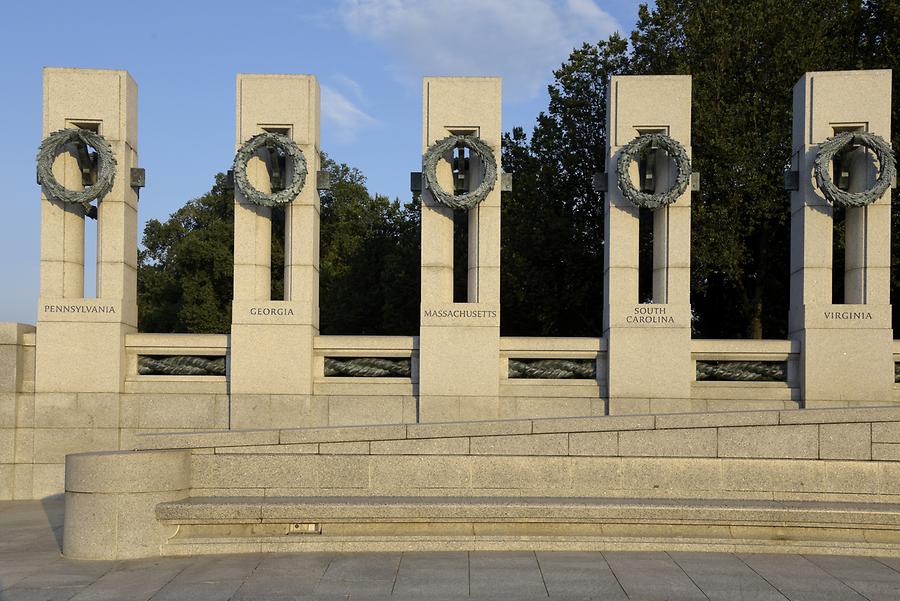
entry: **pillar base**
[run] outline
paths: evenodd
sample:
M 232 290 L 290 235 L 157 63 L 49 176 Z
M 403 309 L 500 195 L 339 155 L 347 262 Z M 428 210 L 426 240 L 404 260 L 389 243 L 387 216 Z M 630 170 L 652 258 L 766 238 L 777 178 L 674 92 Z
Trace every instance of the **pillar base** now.
M 694 380 L 691 352 L 690 306 L 673 304 L 628 304 L 610 306 L 609 329 L 605 333 L 608 343 L 608 371 L 607 378 L 609 394 L 608 412 L 612 414 L 653 412 L 657 408 L 664 407 L 671 411 L 690 410 L 691 384 Z M 683 408 L 677 404 L 683 400 Z
M 312 395 L 313 391 L 313 341 L 319 330 L 313 324 L 312 310 L 309 305 L 290 301 L 236 301 L 232 304 L 233 318 L 231 333 L 230 390 L 232 394 Z
M 500 349 L 499 322 L 499 306 L 487 303 L 456 303 L 423 306 L 420 333 L 419 421 L 462 421 L 496 419 L 499 413 Z
M 36 392 L 120 392 L 125 378 L 125 335 L 136 331 L 136 305 L 119 300 L 97 299 L 63 299 L 41 298 L 39 302 L 37 331 L 35 388 Z
M 893 338 L 890 305 L 845 305 L 806 305 L 791 312 L 790 320 L 792 327 L 791 338 L 799 341 L 801 346 L 801 381 L 802 397 L 806 406 L 824 406 L 892 402 L 894 383 Z

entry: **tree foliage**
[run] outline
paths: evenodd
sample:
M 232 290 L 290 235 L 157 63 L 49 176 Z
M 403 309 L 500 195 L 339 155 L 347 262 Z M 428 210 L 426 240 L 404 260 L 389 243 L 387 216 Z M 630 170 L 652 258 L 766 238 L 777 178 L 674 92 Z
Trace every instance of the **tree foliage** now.
M 146 223 L 139 258 L 138 283 L 139 330 L 151 332 L 192 332 L 205 333 L 226 332 L 230 331 L 233 284 L 233 192 L 227 188 L 224 174 L 218 174 L 210 192 L 189 202 L 163 222 L 152 219 Z
M 332 189 L 321 197 L 321 280 L 320 325 L 322 333 L 339 334 L 414 334 L 418 328 L 419 300 L 419 234 L 420 212 L 418 203 L 404 206 L 381 195 L 370 195 L 365 184 L 365 177 L 356 169 L 330 162 Z
M 502 331 L 508 335 L 600 335 L 602 326 L 603 250 L 603 206 L 591 186 L 592 177 L 604 164 L 606 132 L 606 82 L 611 75 L 623 72 L 627 63 L 627 42 L 619 36 L 595 45 L 585 45 L 574 51 L 567 62 L 554 72 L 554 82 L 549 88 L 550 101 L 548 110 L 539 116 L 529 140 L 521 128 L 515 128 L 503 138 L 503 164 L 506 171 L 514 173 L 514 191 L 503 196 L 502 213 L 501 279 Z
M 720 337 L 744 336 L 763 337 L 763 322 L 768 336 L 786 336 L 787 325 L 789 261 L 790 196 L 782 187 L 782 174 L 791 154 L 792 88 L 803 72 L 827 69 L 847 41 L 840 29 L 846 20 L 835 7 L 841 2 L 812 0 L 790 3 L 762 0 L 735 3 L 662 0 L 652 12 L 642 7 L 636 30 L 632 33 L 636 73 L 690 73 L 693 77 L 693 130 L 694 168 L 703 174 L 702 191 L 694 197 L 692 216 L 693 302 L 702 334 Z M 721 311 L 723 299 L 731 310 Z

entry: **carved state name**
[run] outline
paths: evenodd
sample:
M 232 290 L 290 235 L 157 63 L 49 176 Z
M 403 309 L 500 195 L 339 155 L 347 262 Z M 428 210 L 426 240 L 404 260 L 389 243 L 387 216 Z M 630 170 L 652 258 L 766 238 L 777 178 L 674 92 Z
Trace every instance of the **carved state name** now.
M 249 314 L 255 316 L 291 316 L 295 314 L 292 308 L 281 308 L 259 307 L 253 307 L 249 309 Z
M 468 310 L 462 309 L 458 310 L 444 309 L 424 309 L 424 317 L 453 318 L 465 317 L 474 318 L 497 318 L 497 310 Z
M 115 307 L 111 305 L 44 305 L 44 312 L 49 313 L 98 313 L 113 314 L 117 313 Z
M 626 316 L 625 322 L 631 324 L 675 324 L 675 318 L 668 314 L 666 307 L 660 306 L 638 306 L 634 308 L 634 313 Z
M 872 313 L 867 311 L 825 311 L 824 315 L 826 319 L 843 320 L 853 320 L 851 319 L 869 320 L 873 319 Z

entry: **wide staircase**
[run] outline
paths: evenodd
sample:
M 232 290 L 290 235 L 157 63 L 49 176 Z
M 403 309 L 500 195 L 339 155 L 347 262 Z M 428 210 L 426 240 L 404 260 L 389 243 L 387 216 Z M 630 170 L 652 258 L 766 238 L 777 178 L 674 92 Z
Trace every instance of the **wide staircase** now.
M 117 522 L 106 527 L 116 533 L 102 542 L 78 520 L 66 520 L 66 553 L 74 557 L 172 555 L 207 553 L 309 551 L 662 549 L 900 555 L 900 426 L 900 408 L 842 409 L 595 417 L 247 431 L 215 431 L 142 435 L 136 452 L 99 453 L 70 456 L 67 466 L 67 509 L 74 511 L 106 501 L 117 506 Z

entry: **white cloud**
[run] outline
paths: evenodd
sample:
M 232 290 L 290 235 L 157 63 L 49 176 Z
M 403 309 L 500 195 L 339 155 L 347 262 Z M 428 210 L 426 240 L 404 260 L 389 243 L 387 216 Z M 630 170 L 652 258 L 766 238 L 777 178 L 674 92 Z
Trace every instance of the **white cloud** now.
M 370 39 L 383 45 L 396 62 L 389 67 L 409 82 L 426 75 L 498 75 L 504 77 L 504 94 L 514 99 L 528 99 L 539 93 L 548 80 L 549 73 L 564 61 L 573 48 L 585 41 L 595 43 L 619 28 L 617 21 L 591 0 L 343 0 L 339 17 L 350 32 Z
M 364 111 L 337 89 L 327 85 L 321 85 L 321 105 L 322 115 L 326 122 L 335 128 L 335 138 L 342 142 L 347 142 L 355 139 L 360 130 L 376 125 L 379 122 Z M 354 94 L 362 94 L 361 89 L 357 85 Z M 348 78 L 344 78 L 348 81 L 353 82 Z
M 366 97 L 360 84 L 348 76 L 338 73 L 331 77 L 335 84 L 342 88 L 346 93 L 354 97 L 357 102 L 363 105 L 368 104 L 368 100 Z

